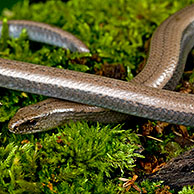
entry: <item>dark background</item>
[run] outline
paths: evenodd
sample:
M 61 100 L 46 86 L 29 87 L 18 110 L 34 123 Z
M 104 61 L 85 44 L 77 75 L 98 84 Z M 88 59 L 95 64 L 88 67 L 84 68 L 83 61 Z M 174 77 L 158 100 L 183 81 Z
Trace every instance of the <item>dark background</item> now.
M 20 1 L 26 1 L 24 0 L 0 0 L 0 15 L 1 13 L 4 8 L 8 8 L 9 9 L 10 8 L 15 4 Z M 30 4 L 35 3 L 41 2 L 52 1 L 58 1 L 56 0 L 29 0 Z M 62 0 L 63 2 L 67 2 L 69 0 Z
M 1 13 L 4 8 L 10 8 L 15 4 L 20 1 L 23 1 L 21 0 L 1 0 L 0 3 L 0 15 Z

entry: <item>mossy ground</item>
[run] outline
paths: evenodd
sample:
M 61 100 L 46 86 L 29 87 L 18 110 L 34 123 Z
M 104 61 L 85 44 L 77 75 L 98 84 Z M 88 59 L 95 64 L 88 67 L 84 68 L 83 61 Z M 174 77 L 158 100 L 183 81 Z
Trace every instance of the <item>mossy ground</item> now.
M 15 135 L 9 132 L 7 126 L 9 120 L 19 108 L 41 100 L 45 97 L 1 88 L 0 101 L 2 105 L 0 109 L 0 125 L 1 129 L 0 140 L 0 193 L 140 193 L 134 189 L 127 191 L 122 187 L 122 183 L 118 178 L 122 177 L 129 178 L 141 171 L 135 168 L 135 161 L 142 157 L 137 152 L 138 146 L 143 145 L 147 153 L 164 153 L 166 158 L 175 156 L 165 152 L 167 147 L 175 149 L 174 153 L 180 153 L 183 149 L 174 141 L 174 134 L 165 131 L 160 134 L 153 134 L 162 141 L 144 138 L 140 138 L 136 134 L 141 134 L 141 122 L 136 122 L 136 128 L 132 120 L 128 125 L 106 125 L 81 122 L 68 124 L 51 131 L 32 135 Z M 175 0 L 108 0 L 104 1 L 100 0 L 91 1 L 81 0 L 72 0 L 65 2 L 59 0 L 29 4 L 28 0 L 15 5 L 11 10 L 5 9 L 0 18 L 32 20 L 52 24 L 72 33 L 82 40 L 91 50 L 91 54 L 72 53 L 63 49 L 28 41 L 25 31 L 18 39 L 8 38 L 5 32 L 1 40 L 0 57 L 43 65 L 65 68 L 86 72 L 107 75 L 107 69 L 115 68 L 122 70 L 119 76 L 114 73 L 110 77 L 119 77 L 128 81 L 135 75 L 137 67 L 147 56 L 147 43 L 155 28 L 170 15 L 194 1 L 190 0 L 185 1 Z M 155 193 L 159 183 L 139 183 L 139 188 L 143 187 L 149 193 Z M 194 190 L 190 187 L 182 189 L 182 193 L 190 193 Z M 189 133 L 192 134 L 192 129 L 188 128 Z M 156 124 L 151 123 L 154 127 Z

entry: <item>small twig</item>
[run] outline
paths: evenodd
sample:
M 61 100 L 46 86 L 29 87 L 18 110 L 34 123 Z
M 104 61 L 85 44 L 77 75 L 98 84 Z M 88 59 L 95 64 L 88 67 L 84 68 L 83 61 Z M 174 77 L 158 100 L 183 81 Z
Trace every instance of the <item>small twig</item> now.
M 150 136 L 144 136 L 146 137 L 160 142 L 163 142 L 163 140 Z M 141 136 L 142 136 L 144 135 L 138 134 L 136 135 Z

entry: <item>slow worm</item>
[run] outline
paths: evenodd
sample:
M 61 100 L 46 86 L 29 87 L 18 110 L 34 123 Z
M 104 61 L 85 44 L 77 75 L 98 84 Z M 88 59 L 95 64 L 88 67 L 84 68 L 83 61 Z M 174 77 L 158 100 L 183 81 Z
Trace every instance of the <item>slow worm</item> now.
M 84 119 L 98 120 L 98 113 L 100 114 L 99 119 L 102 122 L 122 120 L 131 115 L 183 125 L 194 126 L 194 98 L 192 95 L 173 92 L 165 89 L 173 90 L 182 76 L 186 60 L 189 52 L 194 44 L 194 4 L 177 12 L 171 16 L 160 25 L 154 33 L 152 37 L 148 61 L 142 72 L 129 82 L 117 80 L 90 74 L 32 64 L 10 60 L 0 59 L 0 87 L 3 87 L 43 95 L 60 99 L 68 100 L 67 102 L 54 99 L 49 99 L 38 104 L 23 108 L 16 115 L 9 123 L 9 130 L 15 133 L 33 133 L 50 129 L 64 123 L 69 119 L 76 120 L 83 116 Z M 9 21 L 9 26 L 10 36 L 18 37 L 23 27 L 28 30 L 29 39 L 50 44 L 61 47 L 67 48 L 72 51 L 83 52 L 89 52 L 89 49 L 79 40 L 69 33 L 48 25 L 35 22 L 17 20 L 19 21 Z M 68 119 L 64 118 L 67 114 L 67 111 L 70 115 Z M 82 103 L 84 104 L 77 104 L 72 102 Z

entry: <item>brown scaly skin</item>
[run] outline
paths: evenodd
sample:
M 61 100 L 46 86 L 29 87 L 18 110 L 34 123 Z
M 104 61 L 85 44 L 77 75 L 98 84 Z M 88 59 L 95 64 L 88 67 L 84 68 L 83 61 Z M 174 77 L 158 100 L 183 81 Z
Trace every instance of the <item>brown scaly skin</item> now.
M 138 75 L 130 82 L 126 82 L 84 73 L 20 62 L 10 60 L 0 59 L 0 86 L 12 89 L 39 94 L 71 101 L 101 107 L 102 112 L 109 111 L 102 108 L 106 108 L 117 112 L 178 124 L 194 126 L 194 99 L 192 95 L 186 94 L 182 94 L 162 89 L 174 89 L 182 74 L 188 53 L 194 45 L 194 4 L 181 10 L 170 17 L 161 24 L 155 32 L 152 38 L 149 57 L 146 65 L 142 72 Z M 67 48 L 73 51 L 84 52 L 89 52 L 88 48 L 79 40 L 69 33 L 48 25 L 35 22 L 18 20 L 20 21 L 9 21 L 10 35 L 18 36 L 22 28 L 26 28 L 30 39 Z M 38 130 L 32 128 L 32 126 L 18 125 L 27 119 L 32 120 L 32 115 L 24 114 L 21 111 L 16 114 L 17 121 L 13 118 L 9 125 L 11 132 L 19 133 L 34 132 L 51 128 L 56 122 L 56 109 L 60 114 L 61 110 L 56 104 L 52 106 L 55 114 L 48 114 L 50 126 L 48 126 L 43 122 L 46 117 L 41 117 L 40 111 L 36 111 L 39 115 L 33 115 L 36 120 L 33 124 L 39 126 Z M 87 113 L 88 106 L 82 105 L 82 111 Z M 49 110 L 45 104 L 45 110 Z M 110 122 L 112 117 L 110 113 Z M 84 118 L 88 117 L 85 114 Z

